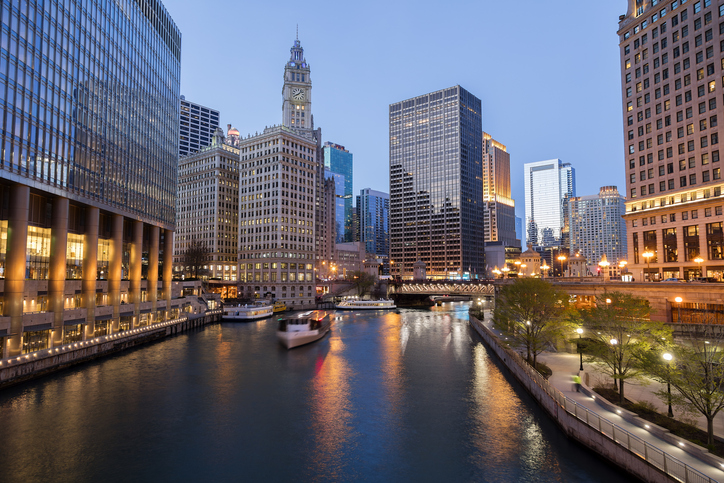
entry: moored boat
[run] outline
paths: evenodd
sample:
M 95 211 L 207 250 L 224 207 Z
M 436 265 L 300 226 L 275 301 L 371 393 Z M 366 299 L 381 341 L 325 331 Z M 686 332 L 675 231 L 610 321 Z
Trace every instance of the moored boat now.
M 380 310 L 395 309 L 396 306 L 393 300 L 382 299 L 376 300 L 347 299 L 336 305 L 336 308 L 342 310 Z
M 273 306 L 266 303 L 259 303 L 255 304 L 248 304 L 232 306 L 225 306 L 224 309 L 223 319 L 230 321 L 248 321 L 261 319 L 273 315 Z
M 308 312 L 300 313 L 279 319 L 279 324 L 277 332 L 277 336 L 280 342 L 288 349 L 296 347 L 313 342 L 320 339 L 330 331 L 331 322 L 329 314 L 324 311 L 310 311 Z
M 286 303 L 282 301 L 278 301 L 274 303 L 273 308 L 273 312 L 276 313 L 285 312 L 287 309 Z

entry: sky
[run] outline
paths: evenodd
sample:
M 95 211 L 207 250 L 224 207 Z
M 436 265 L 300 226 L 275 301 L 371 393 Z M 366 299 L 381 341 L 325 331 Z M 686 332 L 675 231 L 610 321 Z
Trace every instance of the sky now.
M 459 84 L 482 100 L 483 130 L 507 146 L 511 161 L 511 181 L 517 216 L 524 217 L 523 164 L 557 157 L 576 168 L 577 196 L 596 194 L 601 186 L 614 185 L 625 195 L 624 159 L 619 52 L 617 30 L 619 15 L 626 13 L 627 1 L 575 2 L 571 0 L 467 1 L 386 1 L 346 2 L 306 1 L 245 2 L 210 0 L 162 0 L 182 33 L 181 93 L 189 100 L 221 111 L 221 127 L 231 124 L 244 136 L 262 131 L 264 127 L 281 123 L 283 72 L 299 25 L 299 38 L 311 69 L 314 125 L 322 128 L 323 140 L 343 145 L 354 154 L 354 194 L 366 187 L 389 193 L 389 159 L 388 104 Z

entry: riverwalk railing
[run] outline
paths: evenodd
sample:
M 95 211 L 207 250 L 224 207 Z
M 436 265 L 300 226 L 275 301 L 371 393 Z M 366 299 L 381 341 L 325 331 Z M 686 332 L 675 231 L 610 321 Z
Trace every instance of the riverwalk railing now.
M 189 317 L 185 315 L 176 319 L 140 327 L 108 335 L 96 337 L 83 341 L 79 341 L 22 355 L 0 360 L 0 368 L 10 366 L 13 364 L 24 363 L 33 360 L 38 360 L 83 348 L 90 347 L 116 340 L 135 336 L 152 331 L 160 329 L 187 321 Z M 220 309 L 205 311 L 204 316 L 220 315 L 223 311 Z
M 686 483 L 718 483 L 718 482 L 657 447 L 565 396 L 545 379 L 516 352 L 500 343 L 500 339 L 494 334 L 477 319 L 471 316 L 470 320 L 477 331 L 491 346 L 496 346 L 514 361 L 521 370 L 538 386 L 556 402 L 558 406 L 600 434 L 605 436 L 674 479 Z

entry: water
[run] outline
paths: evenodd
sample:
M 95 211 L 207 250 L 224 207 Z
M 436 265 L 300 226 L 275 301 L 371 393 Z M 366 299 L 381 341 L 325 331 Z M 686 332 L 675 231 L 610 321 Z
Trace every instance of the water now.
M 502 368 L 467 323 L 467 306 L 458 303 L 428 310 L 402 310 L 398 313 L 335 313 L 331 336 L 310 345 L 288 351 L 276 341 L 275 319 L 251 323 L 221 323 L 0 392 L 0 465 L 3 481 L 432 481 L 522 481 L 526 482 L 621 481 L 627 477 L 601 459 L 567 439 Z

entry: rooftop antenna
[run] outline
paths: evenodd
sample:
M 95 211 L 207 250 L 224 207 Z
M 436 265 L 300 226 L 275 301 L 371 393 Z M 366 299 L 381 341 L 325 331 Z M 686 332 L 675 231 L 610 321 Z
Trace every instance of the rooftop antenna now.
M 297 23 L 296 30 L 296 39 L 298 42 L 298 25 Z

